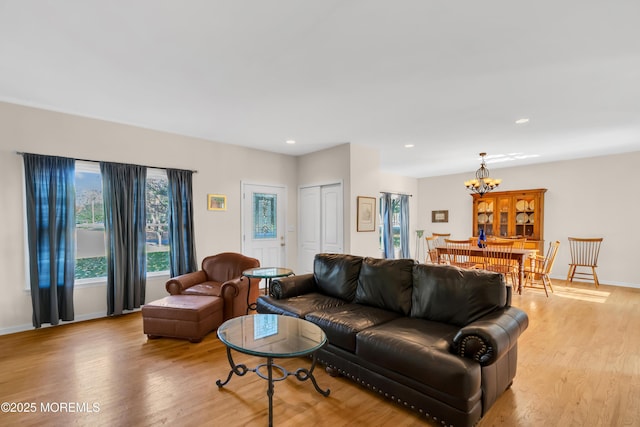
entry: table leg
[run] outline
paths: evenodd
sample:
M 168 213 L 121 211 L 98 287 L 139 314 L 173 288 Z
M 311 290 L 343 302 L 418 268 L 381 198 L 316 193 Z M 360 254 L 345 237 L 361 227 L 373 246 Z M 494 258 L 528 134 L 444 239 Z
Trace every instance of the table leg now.
M 330 390 L 328 388 L 326 391 L 321 389 L 318 384 L 313 374 L 317 361 L 315 352 L 312 357 L 312 364 L 309 370 L 302 368 L 296 370 L 295 375 L 297 379 L 301 381 L 305 381 L 308 379 L 312 380 L 313 385 L 317 392 L 326 397 L 330 394 Z
M 273 377 L 273 358 L 269 357 L 267 359 L 268 383 L 268 387 L 267 392 L 269 403 L 269 426 L 271 427 L 273 424 L 273 396 L 274 392 Z
M 228 383 L 234 373 L 239 376 L 243 376 L 250 370 L 244 364 L 236 365 L 232 358 L 231 352 L 231 348 L 227 346 L 226 350 L 228 359 L 231 369 L 225 381 L 223 383 L 219 378 L 216 382 L 217 387 L 222 387 Z
M 246 315 L 247 313 L 248 315 L 250 310 L 256 310 L 257 308 L 257 303 L 250 303 L 251 285 L 251 280 L 250 278 L 246 276 L 242 276 L 240 280 L 244 280 L 245 277 L 248 280 L 247 305 Z M 257 286 L 259 287 L 259 281 Z
M 525 257 L 524 255 L 521 257 L 519 257 L 518 263 L 518 274 L 519 272 L 518 279 L 518 288 L 517 290 L 518 294 L 522 294 L 522 290 L 524 279 L 524 261 Z
M 249 371 L 255 372 L 260 377 L 268 381 L 268 385 L 267 394 L 269 402 L 269 426 L 273 426 L 273 406 L 274 382 L 284 380 L 289 376 L 294 375 L 300 381 L 311 380 L 316 391 L 325 397 L 329 396 L 330 390 L 322 390 L 319 386 L 313 374 L 317 361 L 316 354 L 312 354 L 312 363 L 310 369 L 300 368 L 293 372 L 289 372 L 283 367 L 273 363 L 273 357 L 267 357 L 267 363 L 259 365 L 252 369 L 248 369 L 244 364 L 237 364 L 233 361 L 231 353 L 231 348 L 227 346 L 227 356 L 231 369 L 225 381 L 219 379 L 215 382 L 218 387 L 222 387 L 226 385 L 234 374 L 238 376 L 243 376 Z M 273 369 L 277 369 L 282 375 L 274 379 Z M 266 366 L 267 372 L 266 376 L 259 369 Z

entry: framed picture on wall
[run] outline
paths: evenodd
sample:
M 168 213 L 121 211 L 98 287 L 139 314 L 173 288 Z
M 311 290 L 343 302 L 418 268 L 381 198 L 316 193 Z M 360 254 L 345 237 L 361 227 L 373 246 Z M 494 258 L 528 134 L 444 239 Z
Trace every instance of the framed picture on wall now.
M 447 223 L 448 221 L 448 210 L 440 210 L 436 211 L 432 211 L 432 223 Z
M 376 212 L 375 208 L 376 204 L 376 199 L 373 197 L 357 196 L 357 232 L 370 232 L 375 231 L 375 222 Z
M 207 204 L 208 210 L 215 211 L 227 211 L 227 202 L 226 195 L 214 194 L 208 194 Z

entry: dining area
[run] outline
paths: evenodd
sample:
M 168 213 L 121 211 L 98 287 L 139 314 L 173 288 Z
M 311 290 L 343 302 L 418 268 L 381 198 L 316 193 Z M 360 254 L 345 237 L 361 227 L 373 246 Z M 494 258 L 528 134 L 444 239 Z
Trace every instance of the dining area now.
M 551 242 L 545 254 L 539 254 L 539 250 L 526 245 L 526 238 L 519 236 L 504 238 L 492 236 L 487 237 L 483 235 L 470 237 L 466 239 L 452 239 L 450 235 L 440 234 L 425 237 L 427 245 L 426 263 L 450 265 L 465 269 L 480 269 L 496 272 L 504 275 L 506 283 L 511 283 L 515 291 L 521 294 L 525 286 L 538 287 L 542 288 L 548 297 L 548 290 L 553 290 L 549 275 L 553 266 L 560 242 Z

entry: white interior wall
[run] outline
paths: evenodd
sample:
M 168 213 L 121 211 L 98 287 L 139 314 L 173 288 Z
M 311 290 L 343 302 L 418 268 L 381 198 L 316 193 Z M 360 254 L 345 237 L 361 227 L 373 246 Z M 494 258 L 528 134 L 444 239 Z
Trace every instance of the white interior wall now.
M 198 170 L 194 177 L 196 247 L 198 259 L 218 251 L 241 251 L 240 182 L 249 182 L 287 186 L 287 265 L 295 269 L 297 262 L 297 196 L 299 186 L 342 182 L 344 191 L 345 252 L 369 256 L 380 256 L 377 233 L 355 232 L 356 196 L 363 195 L 378 198 L 380 191 L 414 194 L 411 200 L 411 231 L 413 240 L 416 229 L 424 229 L 426 234 L 434 232 L 451 232 L 454 237 L 468 237 L 471 232 L 471 198 L 462 184 L 472 173 L 420 179 L 390 175 L 379 172 L 379 153 L 361 146 L 346 144 L 297 158 L 103 121 L 8 104 L 0 103 L 0 201 L 4 207 L 0 212 L 0 266 L 4 274 L 0 304 L 0 333 L 30 328 L 32 310 L 26 275 L 22 167 L 22 159 L 15 152 L 30 152 L 96 160 L 101 160 Z M 603 283 L 640 287 L 640 274 L 633 268 L 634 248 L 640 233 L 633 222 L 640 207 L 640 200 L 634 190 L 639 177 L 636 166 L 640 161 L 640 152 L 513 168 L 490 169 L 492 176 L 502 178 L 501 190 L 548 188 L 545 199 L 545 240 L 560 240 L 561 245 L 553 276 L 565 278 L 569 257 L 566 237 L 571 236 L 601 236 L 605 238 L 600 259 L 599 274 Z M 77 320 L 106 314 L 106 287 L 99 283 L 93 286 L 77 287 L 74 299 Z M 206 211 L 206 196 L 210 193 L 227 194 L 228 211 Z M 164 296 L 166 276 L 148 279 L 147 301 Z M 449 223 L 431 224 L 431 210 L 449 210 Z M 412 240 L 410 247 L 413 253 L 416 242 Z
M 297 196 L 296 157 L 255 150 L 98 120 L 9 104 L 0 102 L 0 201 L 4 207 L 0 212 L 0 267 L 4 276 L 2 283 L 3 296 L 0 300 L 0 333 L 30 328 L 32 312 L 30 294 L 27 290 L 23 194 L 23 162 L 17 152 L 29 152 L 93 160 L 102 160 L 154 166 L 198 170 L 193 179 L 196 250 L 199 262 L 206 256 L 224 251 L 241 251 L 241 227 L 240 206 L 241 181 L 283 185 L 287 187 L 287 224 L 289 242 L 296 242 Z M 77 287 L 73 295 L 77 320 L 104 315 L 107 311 L 105 283 L 98 283 L 92 286 Z M 166 295 L 164 285 L 168 276 L 148 278 L 146 300 L 150 301 Z M 208 193 L 227 194 L 228 211 L 208 211 L 206 202 Z M 287 244 L 287 265 L 292 264 L 297 258 L 297 244 Z
M 602 283 L 640 287 L 640 274 L 635 267 L 635 246 L 640 238 L 640 231 L 635 221 L 640 211 L 640 199 L 637 195 L 637 184 L 640 180 L 637 166 L 640 162 L 640 152 L 527 166 L 495 169 L 489 165 L 491 177 L 503 179 L 500 190 L 513 190 L 546 188 L 544 226 L 545 250 L 551 240 L 560 240 L 560 246 L 552 276 L 565 279 L 570 258 L 567 237 L 604 237 L 597 272 Z M 470 236 L 472 231 L 472 199 L 463 184 L 473 173 L 419 179 L 419 217 L 421 226 L 430 234 L 434 232 L 451 232 L 453 238 L 465 238 Z M 431 210 L 449 210 L 449 222 L 444 224 L 431 222 Z
M 348 219 L 349 228 L 347 229 L 350 235 L 351 243 L 351 254 L 363 256 L 380 257 L 381 253 L 379 246 L 378 219 L 376 214 L 376 230 L 373 232 L 357 232 L 357 196 L 370 197 L 376 198 L 376 212 L 379 208 L 380 176 L 379 168 L 380 162 L 380 156 L 377 150 L 354 144 L 350 145 L 351 153 L 350 171 L 351 181 L 351 191 L 348 199 L 351 209 L 351 214 Z
M 350 194 L 351 189 L 350 164 L 350 148 L 349 144 L 343 144 L 338 146 L 297 157 L 297 171 L 298 187 L 324 185 L 338 183 L 343 183 L 343 206 L 344 210 L 343 221 L 345 229 L 343 247 L 345 253 L 351 253 L 351 242 L 350 235 L 347 231 L 350 223 L 349 219 L 351 215 Z

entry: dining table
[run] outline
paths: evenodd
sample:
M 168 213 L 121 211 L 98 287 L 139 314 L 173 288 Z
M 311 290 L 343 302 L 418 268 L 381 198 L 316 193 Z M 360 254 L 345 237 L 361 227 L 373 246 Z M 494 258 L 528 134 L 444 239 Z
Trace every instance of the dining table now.
M 518 282 L 516 291 L 520 294 L 522 293 L 522 289 L 524 282 L 524 275 L 525 263 L 527 259 L 535 255 L 539 251 L 536 249 L 521 249 L 513 248 L 510 253 L 510 258 L 518 262 Z M 437 258 L 439 263 L 443 262 L 445 254 L 467 253 L 470 249 L 470 256 L 473 257 L 484 258 L 485 254 L 486 248 L 481 248 L 475 245 L 470 245 L 469 248 L 462 249 L 456 248 L 450 248 L 440 245 L 435 247 L 437 254 Z

